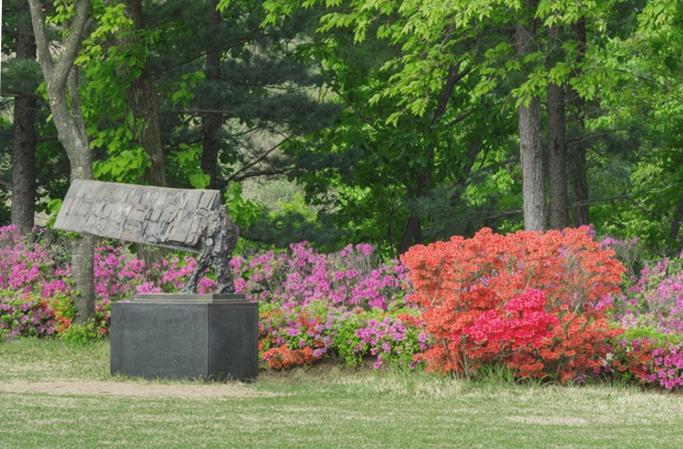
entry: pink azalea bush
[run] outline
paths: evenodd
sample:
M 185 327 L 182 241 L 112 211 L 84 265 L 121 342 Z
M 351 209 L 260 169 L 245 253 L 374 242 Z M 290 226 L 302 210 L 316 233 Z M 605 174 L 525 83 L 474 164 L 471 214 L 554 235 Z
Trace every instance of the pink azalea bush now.
M 47 302 L 35 299 L 29 295 L 19 298 L 14 298 L 10 296 L 5 296 L 6 291 L 0 291 L 0 342 L 4 339 L 12 341 L 22 336 L 31 336 L 40 338 L 49 336 L 55 333 L 56 326 L 57 322 L 52 309 Z
M 640 251 L 637 238 L 622 240 L 607 238 L 602 241 L 602 245 L 615 251 L 630 269 L 624 280 L 623 293 L 609 298 L 607 302 L 614 305 L 612 319 L 615 325 L 626 329 L 626 333 L 613 343 L 613 357 L 605 361 L 605 371 L 618 372 L 626 379 L 634 377 L 642 383 L 671 389 L 683 386 L 683 253 L 676 259 L 665 258 L 654 262 L 647 262 L 637 275 L 632 269 Z
M 412 355 L 426 350 L 428 337 L 423 331 L 424 325 L 418 317 L 420 311 L 416 304 L 407 301 L 407 269 L 396 259 L 383 264 L 377 261 L 370 244 L 349 245 L 337 254 L 319 254 L 307 246 L 307 241 L 291 245 L 291 254 L 268 252 L 248 258 L 235 257 L 232 262 L 237 293 L 244 293 L 251 301 L 260 301 L 260 355 L 263 362 L 271 368 L 285 368 L 314 361 L 331 355 L 338 356 L 347 364 L 358 365 L 366 355 L 375 357 L 374 368 L 390 365 L 414 369 L 417 365 Z
M 291 254 L 269 252 L 262 254 L 257 254 L 248 260 L 238 256 L 231 261 L 235 277 L 235 285 L 237 293 L 245 293 L 249 299 L 264 302 L 275 302 L 284 306 L 305 305 L 317 300 L 329 301 L 336 306 L 352 307 L 359 306 L 367 310 L 374 308 L 385 310 L 389 307 L 404 307 L 407 291 L 403 288 L 407 283 L 407 268 L 397 260 L 392 260 L 387 263 L 377 263 L 371 244 L 349 245 L 337 254 L 319 254 L 307 246 L 308 241 L 290 245 Z
M 405 301 L 406 268 L 396 260 L 379 264 L 370 245 L 349 246 L 335 254 L 317 254 L 303 242 L 291 246 L 291 254 L 270 252 L 247 259 L 235 257 L 232 263 L 238 293 L 245 293 L 249 299 L 262 302 L 260 326 L 260 353 L 265 366 L 276 367 L 287 353 L 292 360 L 282 365 L 288 367 L 331 356 L 338 357 L 350 364 L 358 364 L 364 356 L 376 356 L 375 369 L 387 365 L 405 366 L 414 370 L 413 354 L 427 349 L 428 336 L 424 333 L 417 306 Z M 25 336 L 46 336 L 69 329 L 71 316 L 65 304 L 73 286 L 70 279 L 70 267 L 59 268 L 40 244 L 27 244 L 13 226 L 0 228 L 0 288 L 4 288 L 0 310 L 2 338 L 9 340 Z M 109 330 L 111 302 L 130 300 L 136 293 L 177 292 L 195 269 L 194 257 L 171 257 L 158 266 L 146 267 L 144 262 L 127 252 L 124 246 L 100 242 L 95 249 L 94 266 L 97 322 L 95 332 L 105 334 Z M 199 294 L 215 291 L 216 283 L 209 276 L 199 282 Z M 151 273 L 157 281 L 149 281 Z

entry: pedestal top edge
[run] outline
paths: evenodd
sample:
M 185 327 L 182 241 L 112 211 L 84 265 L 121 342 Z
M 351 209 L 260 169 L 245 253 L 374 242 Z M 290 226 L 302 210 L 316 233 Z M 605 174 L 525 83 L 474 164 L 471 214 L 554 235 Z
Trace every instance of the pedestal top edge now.
M 137 294 L 134 299 L 129 302 L 134 303 L 251 303 L 251 301 L 247 300 L 245 295 L 241 294 L 185 294 L 181 293 L 175 294 L 151 293 L 149 294 Z

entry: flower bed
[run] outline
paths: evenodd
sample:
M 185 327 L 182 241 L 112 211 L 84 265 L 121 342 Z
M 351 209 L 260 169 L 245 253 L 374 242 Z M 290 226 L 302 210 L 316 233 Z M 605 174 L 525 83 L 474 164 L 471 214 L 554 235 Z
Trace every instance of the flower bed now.
M 253 301 L 260 301 L 260 356 L 265 367 L 286 368 L 329 357 L 339 358 L 349 364 L 358 364 L 365 356 L 375 356 L 375 368 L 387 365 L 405 366 L 413 370 L 419 363 L 413 360 L 413 354 L 425 349 L 427 337 L 419 318 L 420 311 L 416 305 L 406 300 L 407 275 L 405 266 L 396 260 L 380 264 L 370 245 L 349 246 L 335 254 L 317 254 L 304 242 L 291 246 L 291 253 L 273 253 L 257 254 L 248 260 L 236 256 L 232 263 L 237 291 Z M 194 257 L 172 257 L 160 265 L 149 268 L 140 260 L 126 252 L 125 248 L 102 243 L 95 247 L 95 281 L 97 321 L 87 329 L 76 330 L 71 324 L 73 309 L 68 299 L 71 291 L 70 267 L 58 268 L 40 244 L 29 245 L 20 238 L 13 227 L 0 228 L 0 240 L 5 242 L 0 258 L 0 287 L 6 288 L 0 296 L 4 301 L 0 307 L 2 338 L 9 340 L 27 336 L 74 335 L 80 340 L 108 334 L 111 302 L 130 299 L 135 293 L 178 292 L 195 268 Z M 217 284 L 208 276 L 199 282 L 199 293 L 212 292 Z M 156 283 L 145 280 L 150 273 L 160 280 Z
M 305 242 L 291 246 L 289 252 L 268 252 L 247 258 L 235 257 L 232 262 L 237 292 L 260 304 L 259 352 L 264 368 L 285 369 L 327 358 L 355 366 L 370 356 L 376 369 L 386 366 L 430 370 L 468 377 L 482 377 L 500 365 L 518 377 L 566 382 L 607 375 L 674 390 L 683 385 L 683 258 L 647 264 L 636 276 L 631 251 L 637 250 L 637 242 L 608 239 L 596 243 L 589 228 L 541 234 L 520 232 L 502 237 L 484 228 L 471 239 L 455 237 L 450 241 L 414 247 L 399 260 L 380 262 L 370 245 L 349 246 L 334 254 L 317 254 Z M 69 266 L 58 267 L 46 250 L 44 242 L 30 243 L 19 237 L 14 227 L 0 228 L 0 340 L 57 335 L 83 341 L 108 334 L 111 302 L 130 299 L 137 292 L 178 292 L 196 265 L 193 257 L 171 257 L 158 266 L 148 267 L 122 246 L 102 243 L 96 247 L 95 262 L 96 322 L 80 328 L 71 324 L 74 311 L 69 299 L 72 287 Z M 209 273 L 200 282 L 201 293 L 213 291 L 216 285 Z M 624 268 L 615 258 L 615 251 L 629 269 L 622 283 Z M 151 273 L 156 282 L 146 280 Z

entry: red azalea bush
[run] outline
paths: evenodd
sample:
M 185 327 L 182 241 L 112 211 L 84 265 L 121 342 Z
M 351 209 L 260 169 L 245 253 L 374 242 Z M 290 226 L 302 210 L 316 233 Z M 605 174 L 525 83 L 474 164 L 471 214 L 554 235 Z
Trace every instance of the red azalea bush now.
M 610 307 L 607 297 L 611 294 L 618 294 L 623 268 L 610 250 L 601 250 L 588 234 L 588 228 L 569 229 L 544 233 L 521 231 L 503 236 L 484 228 L 471 239 L 454 237 L 449 241 L 414 247 L 401 257 L 410 270 L 410 278 L 415 290 L 411 299 L 426 307 L 421 316 L 434 340 L 434 347 L 418 357 L 427 361 L 430 370 L 463 374 L 468 377 L 478 368 L 500 363 L 514 369 L 517 376 L 551 377 L 565 382 L 581 374 L 591 374 L 600 368 L 607 349 L 605 342 L 619 334 L 622 330 L 609 328 L 604 312 Z

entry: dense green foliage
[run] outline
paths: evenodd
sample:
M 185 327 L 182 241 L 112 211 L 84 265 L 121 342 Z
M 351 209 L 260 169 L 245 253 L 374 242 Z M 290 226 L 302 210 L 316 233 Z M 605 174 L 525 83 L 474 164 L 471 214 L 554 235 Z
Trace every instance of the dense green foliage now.
M 522 228 L 521 176 L 516 106 L 536 97 L 544 104 L 549 83 L 560 83 L 565 90 L 566 142 L 569 160 L 577 147 L 586 150 L 588 197 L 568 200 L 588 205 L 597 234 L 643 238 L 649 250 L 657 254 L 680 252 L 680 224 L 683 217 L 680 93 L 683 3 L 659 0 L 563 1 L 375 1 L 251 0 L 174 2 L 142 2 L 142 21 L 135 25 L 124 2 L 91 2 L 92 23 L 85 34 L 79 59 L 82 102 L 98 179 L 122 182 L 144 182 L 143 172 L 154 163 L 139 137 L 146 125 L 131 110 L 131 86 L 148 69 L 158 101 L 158 116 L 166 184 L 173 187 L 221 189 L 246 242 L 242 246 L 282 246 L 306 239 L 328 251 L 350 243 L 374 243 L 385 256 L 396 256 L 415 243 L 426 243 L 456 235 L 471 236 L 484 225 L 502 233 Z M 3 2 L 2 85 L 0 115 L 0 224 L 8 224 L 12 183 L 13 105 L 20 96 L 36 97 L 35 133 L 37 213 L 58 206 L 68 186 L 69 166 L 52 122 L 37 61 L 15 57 L 19 36 L 31 31 L 28 10 L 22 1 Z M 520 59 L 515 48 L 515 24 L 536 24 L 533 50 Z M 56 21 L 69 12 L 47 3 L 44 14 Z M 269 183 L 277 183 L 277 193 L 264 194 Z M 550 27 L 558 27 L 558 40 L 549 39 Z M 585 24 L 585 43 L 574 29 Z M 542 132 L 547 133 L 546 113 L 542 107 Z

